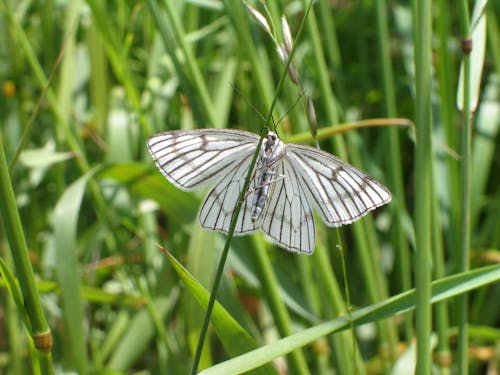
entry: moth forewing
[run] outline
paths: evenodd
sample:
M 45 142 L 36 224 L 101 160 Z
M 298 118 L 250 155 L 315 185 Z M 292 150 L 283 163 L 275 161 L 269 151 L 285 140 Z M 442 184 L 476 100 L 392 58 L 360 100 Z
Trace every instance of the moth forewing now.
M 176 186 L 185 190 L 192 190 L 217 180 L 233 165 L 242 159 L 246 159 L 255 150 L 259 137 L 255 134 L 243 131 L 238 131 L 226 129 L 200 129 L 196 130 L 177 130 L 161 133 L 151 137 L 147 143 L 149 151 L 155 161 L 158 168 L 167 179 Z

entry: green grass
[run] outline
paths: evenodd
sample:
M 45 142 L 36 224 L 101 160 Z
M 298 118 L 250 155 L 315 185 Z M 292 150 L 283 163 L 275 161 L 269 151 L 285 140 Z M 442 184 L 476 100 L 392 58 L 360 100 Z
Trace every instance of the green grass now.
M 0 373 L 52 373 L 58 369 L 82 373 L 135 373 L 181 374 L 190 373 L 226 236 L 201 229 L 196 216 L 206 191 L 184 192 L 175 188 L 156 171 L 144 145 L 148 137 L 163 130 L 214 127 L 243 129 L 259 133 L 265 123 L 252 106 L 265 116 L 270 112 L 274 121 L 287 113 L 276 129 L 284 140 L 313 144 L 306 101 L 314 103 L 319 146 L 366 171 L 390 188 L 394 201 L 352 225 L 337 230 L 326 228 L 317 217 L 317 245 L 313 256 L 293 254 L 271 245 L 259 234 L 232 238 L 198 369 L 206 374 L 247 372 L 276 374 L 286 368 L 292 374 L 410 373 L 416 365 L 419 372 L 482 374 L 498 365 L 500 293 L 498 257 L 500 245 L 499 216 L 500 209 L 498 133 L 500 122 L 500 4 L 491 0 L 484 9 L 468 9 L 466 1 L 352 2 L 317 0 L 305 20 L 303 33 L 295 43 L 293 63 L 301 88 L 287 77 L 278 91 L 284 67 L 275 49 L 284 42 L 281 16 L 285 14 L 295 40 L 309 1 L 268 2 L 266 11 L 260 2 L 250 3 L 267 18 L 273 38 L 239 0 L 112 2 L 95 1 L 47 2 L 0 0 L 0 213 L 0 332 Z M 473 36 L 473 52 L 464 59 L 460 39 Z M 460 73 L 471 78 L 459 85 Z

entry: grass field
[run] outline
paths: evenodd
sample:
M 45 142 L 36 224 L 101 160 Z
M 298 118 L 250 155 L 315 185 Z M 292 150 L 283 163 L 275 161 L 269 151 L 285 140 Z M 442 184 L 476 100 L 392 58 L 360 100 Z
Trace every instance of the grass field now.
M 500 122 L 500 1 L 385 1 L 317 0 L 308 11 L 309 1 L 249 1 L 250 9 L 241 0 L 127 1 L 64 1 L 0 0 L 0 277 L 0 373 L 159 374 L 239 374 L 439 374 L 497 374 L 500 367 L 500 160 L 498 131 Z M 147 150 L 146 139 L 158 132 L 177 129 L 232 128 L 260 133 L 269 117 L 283 141 L 316 145 L 365 171 L 390 189 L 393 201 L 349 226 L 328 229 L 316 215 L 316 249 L 312 256 L 288 252 L 268 242 L 262 233 L 232 237 L 200 228 L 198 210 L 209 188 L 188 192 L 177 189 L 158 172 Z M 223 271 L 202 352 L 199 343 L 217 271 Z M 278 50 L 293 56 L 288 72 L 285 67 L 288 61 Z

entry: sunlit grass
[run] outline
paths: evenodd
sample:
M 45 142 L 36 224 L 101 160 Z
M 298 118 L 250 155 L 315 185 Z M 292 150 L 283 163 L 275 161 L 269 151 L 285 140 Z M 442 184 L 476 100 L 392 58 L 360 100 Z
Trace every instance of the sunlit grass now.
M 274 43 L 284 43 L 281 16 L 285 14 L 294 38 L 309 1 L 269 2 L 267 11 L 258 1 L 250 3 L 273 27 L 274 41 L 241 1 L 113 2 L 24 2 L 0 0 L 1 143 L 6 163 L 0 176 L 2 190 L 1 263 L 1 319 L 0 372 L 29 373 L 33 366 L 48 374 L 53 367 L 83 373 L 106 371 L 181 374 L 190 372 L 206 304 L 226 237 L 200 229 L 196 214 L 207 190 L 186 193 L 173 187 L 155 169 L 145 147 L 146 138 L 162 130 L 210 127 L 239 128 L 259 133 L 264 122 L 254 109 L 266 115 L 271 105 L 283 68 Z M 266 242 L 261 234 L 233 238 L 212 321 L 199 370 L 219 364 L 238 372 L 261 363 L 260 373 L 274 373 L 286 366 L 291 373 L 386 373 L 395 366 L 414 366 L 415 358 L 407 357 L 416 334 L 411 309 L 430 308 L 432 320 L 419 324 L 418 338 L 437 335 L 432 355 L 419 352 L 419 360 L 445 374 L 455 371 L 455 363 L 468 364 L 470 374 L 481 374 L 493 366 L 500 336 L 498 329 L 498 268 L 494 266 L 500 243 L 498 216 L 500 204 L 498 166 L 500 3 L 488 2 L 484 60 L 471 55 L 471 63 L 483 67 L 483 75 L 470 78 L 480 81 L 477 110 L 472 115 L 470 174 L 464 173 L 461 127 L 466 123 L 457 106 L 458 79 L 462 55 L 457 25 L 469 21 L 459 17 L 458 4 L 442 0 L 434 4 L 430 40 L 418 46 L 430 60 L 425 68 L 414 48 L 422 36 L 417 6 L 390 2 L 336 2 L 318 0 L 309 15 L 293 61 L 301 87 L 286 79 L 273 112 L 274 121 L 290 111 L 277 127 L 281 138 L 311 143 L 306 100 L 311 97 L 316 112 L 319 146 L 368 172 L 390 188 L 394 200 L 359 222 L 340 229 L 341 255 L 336 231 L 317 222 L 317 245 L 314 256 L 293 255 Z M 467 336 L 460 335 L 456 296 L 468 291 Z M 414 231 L 421 200 L 431 206 L 418 214 L 430 242 L 429 253 L 422 258 L 420 230 Z M 423 307 L 405 294 L 412 289 L 432 291 L 436 304 Z M 470 220 L 464 247 L 463 184 L 470 182 Z M 429 112 L 429 146 L 421 150 L 417 144 L 426 107 Z M 438 289 L 417 275 L 426 265 Z M 415 150 L 431 167 L 425 174 L 416 160 Z M 40 341 L 48 324 L 54 344 Z M 427 78 L 430 85 L 422 95 L 417 87 Z M 419 193 L 420 183 L 429 183 L 425 197 Z M 485 346 L 492 354 L 485 357 L 477 353 Z M 461 337 L 461 350 L 457 352 L 456 339 Z M 16 199 L 7 193 L 11 185 Z M 353 324 L 357 343 L 352 343 Z M 38 338 L 36 346 L 27 336 Z M 16 208 L 22 221 L 16 223 Z

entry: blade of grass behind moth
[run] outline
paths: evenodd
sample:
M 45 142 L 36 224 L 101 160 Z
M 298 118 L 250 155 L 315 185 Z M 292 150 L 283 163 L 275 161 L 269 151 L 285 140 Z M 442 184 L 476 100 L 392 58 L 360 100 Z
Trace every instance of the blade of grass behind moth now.
M 371 119 L 367 119 L 325 127 L 318 129 L 316 140 L 324 140 L 340 134 L 346 133 L 350 131 L 369 127 L 398 126 L 414 126 L 411 120 L 403 118 L 375 118 Z M 309 131 L 304 133 L 296 134 L 284 138 L 284 142 L 301 143 L 313 143 L 313 138 Z

